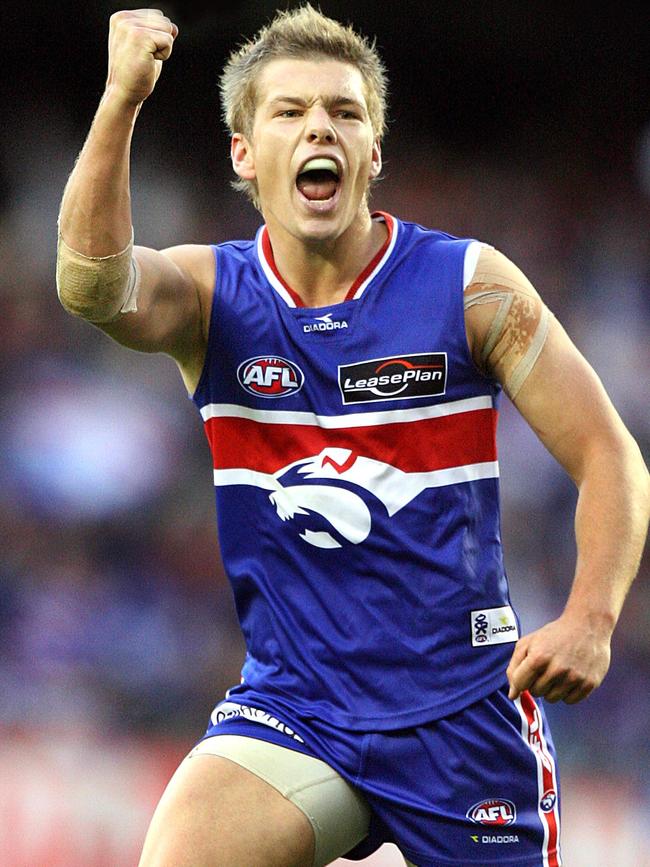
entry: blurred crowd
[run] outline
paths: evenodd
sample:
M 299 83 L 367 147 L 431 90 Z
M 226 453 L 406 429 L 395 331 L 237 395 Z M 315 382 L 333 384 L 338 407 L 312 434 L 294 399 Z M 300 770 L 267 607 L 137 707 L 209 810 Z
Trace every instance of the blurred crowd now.
M 96 730 L 174 734 L 192 743 L 202 732 L 212 706 L 238 678 L 244 651 L 217 545 L 210 457 L 200 421 L 171 359 L 125 351 L 92 326 L 69 317 L 57 303 L 54 275 L 57 204 L 86 130 L 45 103 L 15 115 L 14 147 L 3 149 L 3 205 L 0 214 L 0 371 L 2 395 L 0 515 L 0 726 L 89 727 Z M 597 371 L 647 458 L 650 450 L 647 378 L 650 362 L 650 139 L 611 144 L 610 159 L 597 162 L 540 147 L 533 161 L 486 152 L 465 160 L 441 143 L 395 129 L 388 138 L 384 178 L 374 191 L 372 203 L 405 219 L 491 242 L 521 266 Z M 572 518 L 576 490 L 505 399 L 500 423 L 503 535 L 513 600 L 528 631 L 560 613 L 570 585 L 575 557 Z M 612 669 L 601 689 L 580 706 L 549 709 L 563 768 L 601 770 L 649 785 L 641 769 L 650 767 L 650 589 L 647 560 L 626 604 L 615 636 Z M 212 162 L 192 155 L 186 142 L 159 142 L 152 132 L 156 110 L 145 107 L 132 165 L 135 242 L 156 246 L 252 236 L 260 216 L 229 187 L 225 137 L 217 141 Z

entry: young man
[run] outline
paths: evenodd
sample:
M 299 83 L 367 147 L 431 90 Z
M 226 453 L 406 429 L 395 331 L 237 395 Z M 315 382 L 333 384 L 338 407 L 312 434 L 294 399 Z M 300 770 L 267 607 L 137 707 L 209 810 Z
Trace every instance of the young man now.
M 254 241 L 154 250 L 132 246 L 128 161 L 133 124 L 171 52 L 178 28 L 157 10 L 119 12 L 111 18 L 107 85 L 90 132 L 64 193 L 59 222 L 58 288 L 62 304 L 130 348 L 171 354 L 203 417 L 214 460 L 221 546 L 248 649 L 241 681 L 215 709 L 205 736 L 178 768 L 156 811 L 142 851 L 142 867 L 222 865 L 296 867 L 327 864 L 342 854 L 359 859 L 390 839 L 416 865 L 559 865 L 559 795 L 554 750 L 538 697 L 575 704 L 599 685 L 608 670 L 611 635 L 640 558 L 648 521 L 648 475 L 640 454 L 596 377 L 520 270 L 492 247 L 369 212 L 368 187 L 380 174 L 386 86 L 382 64 L 368 41 L 307 6 L 279 16 L 252 41 L 233 54 L 222 77 L 224 112 L 232 133 L 232 163 L 241 185 L 265 219 Z M 580 489 L 576 514 L 577 562 L 574 583 L 562 617 L 523 638 L 509 599 L 500 546 L 495 441 L 496 404 L 502 388 Z

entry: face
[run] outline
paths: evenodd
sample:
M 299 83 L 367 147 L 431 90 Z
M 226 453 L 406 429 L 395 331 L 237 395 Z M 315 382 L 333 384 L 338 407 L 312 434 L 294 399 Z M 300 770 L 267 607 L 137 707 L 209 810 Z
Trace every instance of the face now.
M 286 58 L 271 61 L 262 69 L 257 85 L 257 104 L 251 138 L 238 133 L 232 137 L 233 166 L 240 177 L 256 181 L 263 215 L 269 227 L 281 227 L 300 241 L 333 241 L 367 213 L 366 195 L 369 181 L 380 173 L 381 165 L 380 147 L 369 118 L 362 75 L 354 66 L 332 59 L 308 60 Z

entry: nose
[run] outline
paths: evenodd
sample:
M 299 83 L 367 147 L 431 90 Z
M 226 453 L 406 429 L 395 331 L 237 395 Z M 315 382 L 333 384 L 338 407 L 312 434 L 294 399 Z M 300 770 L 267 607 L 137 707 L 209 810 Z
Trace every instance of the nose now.
M 305 129 L 307 138 L 310 143 L 317 143 L 322 142 L 332 144 L 337 143 L 337 135 L 330 116 L 326 109 L 321 106 L 314 106 L 308 115 Z

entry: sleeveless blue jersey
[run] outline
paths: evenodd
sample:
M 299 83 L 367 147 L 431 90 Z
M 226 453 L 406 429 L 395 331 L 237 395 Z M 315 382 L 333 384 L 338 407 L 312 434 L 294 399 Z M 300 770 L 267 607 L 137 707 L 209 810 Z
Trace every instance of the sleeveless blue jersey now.
M 241 682 L 229 695 L 264 709 L 266 698 L 305 717 L 318 717 L 345 728 L 385 730 L 423 723 L 465 707 L 501 686 L 519 627 L 510 604 L 500 541 L 496 431 L 498 384 L 478 373 L 467 347 L 463 306 L 463 278 L 467 252 L 478 244 L 380 214 L 389 228 L 389 242 L 353 285 L 347 301 L 319 309 L 304 307 L 276 270 L 265 226 L 254 240 L 216 245 L 216 279 L 206 363 L 193 399 L 201 411 L 213 457 L 220 547 L 247 647 Z

